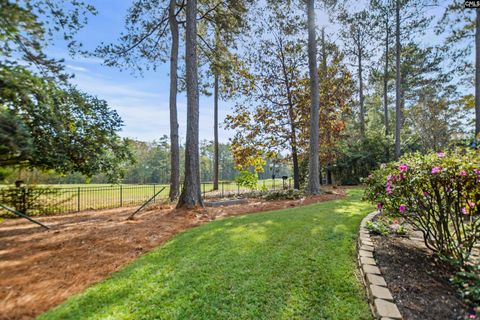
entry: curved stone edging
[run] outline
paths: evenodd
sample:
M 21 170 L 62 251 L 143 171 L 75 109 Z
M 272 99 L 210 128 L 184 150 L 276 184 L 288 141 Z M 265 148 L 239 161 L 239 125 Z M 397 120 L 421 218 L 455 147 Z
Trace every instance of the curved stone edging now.
M 396 305 L 393 301 L 393 297 L 377 265 L 373 254 L 375 249 L 369 233 L 366 227 L 366 222 L 372 220 L 379 212 L 372 212 L 363 219 L 360 226 L 359 236 L 357 245 L 358 249 L 358 253 L 357 260 L 364 285 L 365 285 L 370 307 L 375 319 L 387 320 L 392 319 L 403 319 Z

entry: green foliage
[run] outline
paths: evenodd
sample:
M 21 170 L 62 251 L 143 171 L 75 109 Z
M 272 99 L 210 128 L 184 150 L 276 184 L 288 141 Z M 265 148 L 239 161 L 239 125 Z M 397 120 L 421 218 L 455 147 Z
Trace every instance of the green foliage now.
M 258 184 L 258 174 L 246 170 L 242 170 L 244 171 L 241 171 L 239 176 L 235 178 L 236 183 L 240 186 L 246 187 L 252 189 L 252 190 L 257 188 Z
M 454 284 L 458 286 L 461 295 L 465 302 L 472 306 L 476 307 L 480 305 L 480 265 L 476 265 L 474 266 L 466 266 L 464 270 L 456 273 L 451 280 Z
M 20 212 L 32 216 L 53 212 L 59 212 L 62 203 L 71 200 L 68 198 L 59 196 L 61 192 L 59 189 L 50 187 L 30 186 L 27 188 L 18 188 L 16 187 L 0 188 L 0 203 L 3 204 Z M 16 215 L 0 209 L 0 215 L 7 217 L 16 217 Z
M 337 160 L 332 170 L 335 176 L 336 180 L 345 185 L 354 185 L 359 183 L 362 178 L 367 176 L 375 168 L 381 164 L 388 161 L 387 154 L 388 150 L 393 150 L 392 145 L 392 141 L 386 139 L 381 132 L 369 131 L 364 139 L 357 139 L 351 137 L 340 142 L 337 148 Z
M 305 196 L 304 193 L 298 190 L 293 189 L 289 189 L 287 190 L 271 191 L 266 193 L 263 197 L 264 199 L 269 201 L 278 200 L 293 200 L 300 199 Z
M 467 263 L 473 247 L 480 238 L 480 156 L 477 151 L 469 150 L 458 150 L 444 153 L 435 153 L 423 154 L 417 153 L 404 156 L 399 161 L 386 165 L 372 173 L 365 181 L 368 187 L 365 193 L 366 198 L 378 203 L 378 207 L 390 214 L 400 214 L 403 218 L 422 232 L 424 237 L 426 246 L 437 253 L 453 262 L 463 265 Z
M 381 221 L 368 221 L 367 223 L 366 221 L 366 226 L 367 230 L 373 234 L 384 235 L 384 236 L 390 234 L 390 231 L 388 227 Z
M 102 172 L 109 176 L 111 181 L 118 179 L 121 174 L 119 167 L 122 163 L 130 161 L 130 153 L 124 141 L 116 134 L 122 128 L 122 121 L 118 114 L 107 105 L 106 101 L 101 100 L 96 97 L 83 93 L 72 87 L 62 87 L 47 79 L 41 79 L 23 67 L 9 68 L 0 64 L 0 117 L 10 123 L 13 127 L 0 128 L 1 148 L 7 151 L 0 156 L 0 167 L 22 165 L 43 170 L 53 169 L 59 173 L 65 174 L 77 171 L 89 176 Z
M 396 218 L 385 216 L 380 216 L 376 221 L 370 221 L 366 222 L 366 227 L 371 233 L 385 236 L 390 234 L 394 234 L 400 236 L 406 235 L 406 229 L 404 225 L 400 223 L 398 219 Z
M 364 296 L 364 290 L 356 276 L 355 255 L 355 241 L 362 216 L 372 211 L 371 205 L 360 201 L 361 190 L 348 190 L 348 195 L 345 199 L 320 203 L 302 207 L 217 220 L 179 234 L 165 244 L 144 255 L 107 279 L 72 297 L 64 303 L 39 317 L 39 319 L 155 319 L 320 319 L 342 320 L 347 319 L 367 320 L 372 318 Z
M 44 77 L 54 78 L 64 82 L 70 77 L 63 72 L 64 67 L 61 60 L 51 59 L 45 54 L 44 49 L 53 42 L 54 38 L 64 40 L 71 53 L 79 51 L 81 45 L 74 40 L 74 36 L 87 22 L 88 16 L 96 14 L 95 7 L 78 0 L 46 0 L 22 1 L 0 0 L 0 64 L 5 65 L 10 68 L 22 65 L 37 71 Z

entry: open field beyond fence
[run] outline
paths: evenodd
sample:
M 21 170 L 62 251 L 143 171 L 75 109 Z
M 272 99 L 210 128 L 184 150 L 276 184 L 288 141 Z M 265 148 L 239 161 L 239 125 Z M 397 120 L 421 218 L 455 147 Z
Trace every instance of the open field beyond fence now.
M 151 198 L 153 203 L 167 202 L 169 193 L 169 185 L 161 184 L 123 184 L 119 185 L 101 184 L 59 184 L 55 185 L 41 185 L 58 189 L 58 192 L 41 196 L 45 203 L 48 203 L 48 209 L 43 209 L 44 212 L 33 211 L 28 213 L 32 215 L 41 214 L 50 214 L 76 212 L 87 210 L 91 210 L 123 207 L 140 205 Z M 201 188 L 202 193 L 205 198 L 211 198 L 239 196 L 248 192 L 252 191 L 252 189 L 240 186 L 235 182 L 228 182 L 219 182 L 219 190 L 213 190 L 213 183 L 209 182 L 202 183 Z M 292 181 L 288 180 L 284 182 L 280 179 L 258 180 L 257 190 L 274 190 L 292 187 Z M 2 197 L 1 188 L 10 187 L 3 184 L 0 188 L 0 204 Z M 0 215 L 7 213 L 0 211 Z M 28 186 L 25 191 L 28 193 Z

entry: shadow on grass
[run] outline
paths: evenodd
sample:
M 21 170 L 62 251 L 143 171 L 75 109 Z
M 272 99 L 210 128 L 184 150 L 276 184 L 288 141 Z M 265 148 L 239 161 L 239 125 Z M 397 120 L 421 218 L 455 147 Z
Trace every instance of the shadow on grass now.
M 213 222 L 184 232 L 154 251 L 141 257 L 133 263 L 103 282 L 70 299 L 59 307 L 41 316 L 40 319 L 303 319 L 370 319 L 371 315 L 364 298 L 363 291 L 355 275 L 354 251 L 358 226 L 363 216 L 373 209 L 360 201 L 360 190 L 349 190 L 349 196 L 345 199 L 283 210 L 229 218 Z

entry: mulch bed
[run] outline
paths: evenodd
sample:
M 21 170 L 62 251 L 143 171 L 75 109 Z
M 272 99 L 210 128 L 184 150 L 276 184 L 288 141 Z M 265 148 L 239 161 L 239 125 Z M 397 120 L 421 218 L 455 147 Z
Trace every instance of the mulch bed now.
M 449 279 L 454 272 L 453 268 L 438 259 L 419 242 L 407 238 L 388 236 L 372 236 L 375 246 L 375 257 L 377 262 L 398 307 L 404 319 L 438 320 L 443 319 L 453 320 L 458 319 L 465 319 L 469 310 L 458 295 L 456 287 L 450 283 Z
M 125 220 L 135 208 L 124 208 L 37 218 L 52 228 L 47 231 L 23 219 L 9 219 L 0 224 L 0 319 L 30 319 L 59 304 L 71 296 L 104 279 L 144 253 L 162 244 L 179 232 L 217 218 L 228 216 L 280 209 L 342 198 L 345 194 L 343 190 L 337 189 L 334 194 L 326 194 L 298 200 L 266 201 L 251 199 L 246 203 L 231 206 L 192 210 L 175 210 L 170 204 L 141 213 L 132 221 Z

